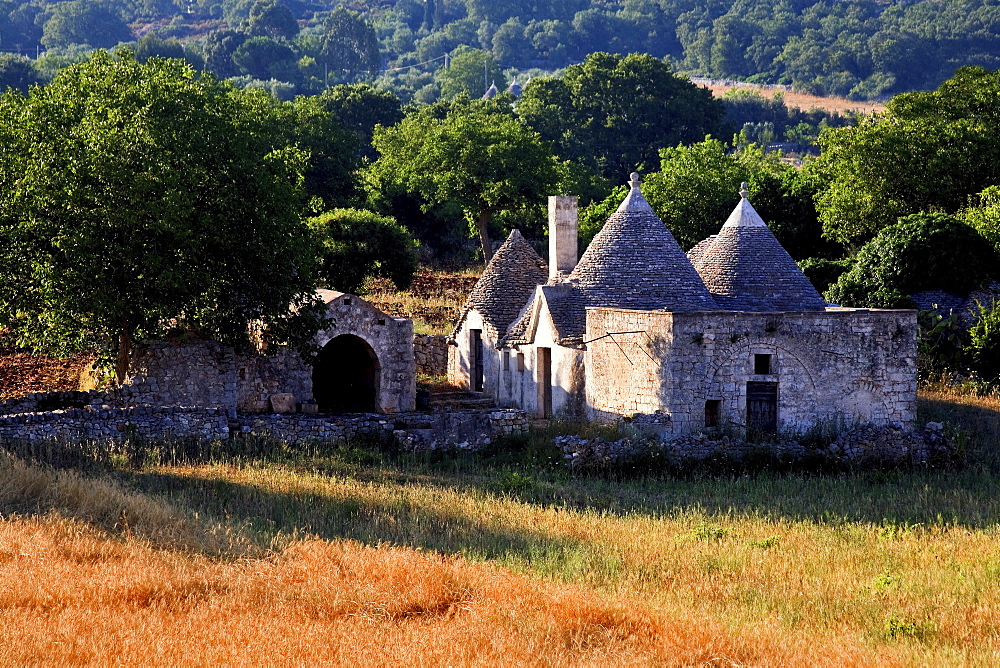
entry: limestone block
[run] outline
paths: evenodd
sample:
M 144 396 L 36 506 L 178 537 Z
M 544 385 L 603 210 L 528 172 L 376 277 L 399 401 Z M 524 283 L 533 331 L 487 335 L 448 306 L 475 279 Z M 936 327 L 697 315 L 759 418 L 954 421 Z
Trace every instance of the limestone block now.
M 296 413 L 296 406 L 295 395 L 290 393 L 278 393 L 270 396 L 270 402 L 272 413 Z

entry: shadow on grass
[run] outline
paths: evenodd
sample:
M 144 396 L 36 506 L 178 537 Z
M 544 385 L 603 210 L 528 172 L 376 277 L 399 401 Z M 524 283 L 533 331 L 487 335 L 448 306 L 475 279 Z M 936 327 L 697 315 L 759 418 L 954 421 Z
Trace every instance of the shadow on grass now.
M 504 497 L 531 504 L 618 515 L 759 517 L 772 520 L 833 525 L 864 523 L 881 526 L 954 526 L 972 529 L 996 528 L 1000 522 L 1000 468 L 996 451 L 1000 412 L 984 407 L 921 399 L 920 418 L 953 424 L 970 465 L 959 471 L 874 471 L 829 475 L 760 471 L 755 474 L 609 477 L 571 475 L 558 461 L 558 452 L 540 440 L 516 439 L 483 455 L 404 454 L 375 443 L 356 448 L 316 445 L 297 450 L 280 443 L 227 444 L 205 452 L 176 445 L 150 452 L 150 444 L 135 443 L 99 467 L 138 491 L 164 496 L 201 513 L 247 527 L 264 547 L 276 536 L 311 534 L 327 539 L 347 538 L 373 545 L 388 543 L 515 564 L 553 564 L 553 572 L 564 573 L 572 560 L 605 558 L 584 542 L 556 537 L 494 510 Z M 276 467 L 302 473 L 319 482 L 315 485 L 290 485 L 291 492 L 274 485 L 221 479 L 205 468 L 174 473 L 169 467 L 186 459 L 193 463 L 219 463 L 250 470 L 268 471 Z M 471 495 L 469 503 L 449 505 L 435 489 Z M 418 485 L 430 490 L 414 495 L 400 488 Z M 351 495 L 346 480 L 365 492 Z

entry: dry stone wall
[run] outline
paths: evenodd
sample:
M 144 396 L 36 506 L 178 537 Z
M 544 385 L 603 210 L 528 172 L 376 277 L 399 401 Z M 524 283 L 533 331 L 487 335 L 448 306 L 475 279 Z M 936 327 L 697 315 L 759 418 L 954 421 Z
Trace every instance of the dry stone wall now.
M 108 405 L 88 405 L 82 408 L 0 415 L 0 443 L 59 441 L 73 443 L 96 440 L 120 441 L 135 436 L 153 439 L 179 437 L 207 440 L 237 438 L 251 436 L 268 436 L 294 444 L 306 442 L 344 442 L 363 437 L 391 440 L 410 450 L 479 449 L 499 436 L 527 431 L 529 424 L 527 413 L 513 410 L 471 411 L 445 411 L 430 413 L 402 413 L 391 416 L 376 414 L 330 416 L 288 415 L 237 415 L 235 411 L 216 408 L 193 408 L 150 406 L 115 407 Z
M 449 352 L 446 335 L 415 335 L 413 339 L 413 349 L 416 368 L 416 373 L 432 376 L 442 376 L 448 374 Z
M 261 412 L 269 410 L 269 396 L 280 393 L 292 393 L 299 402 L 312 400 L 311 367 L 293 351 L 281 348 L 270 355 L 237 352 L 214 341 L 181 344 L 155 342 L 144 345 L 138 352 L 127 384 L 119 393 L 128 404 L 236 409 L 247 412 Z

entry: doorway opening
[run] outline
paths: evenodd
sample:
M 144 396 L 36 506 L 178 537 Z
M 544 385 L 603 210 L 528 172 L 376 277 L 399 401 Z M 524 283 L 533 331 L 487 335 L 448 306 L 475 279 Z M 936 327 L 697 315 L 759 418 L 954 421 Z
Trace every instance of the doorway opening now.
M 482 330 L 472 329 L 470 332 L 470 382 L 470 390 L 477 392 L 482 392 L 484 388 L 484 353 L 482 337 Z
M 778 383 L 774 382 L 747 382 L 747 428 L 748 436 L 754 436 L 773 435 L 777 430 L 777 417 Z
M 326 344 L 315 360 L 313 372 L 313 392 L 321 413 L 366 412 L 379 412 L 380 367 L 376 353 L 369 344 L 359 337 L 346 334 L 336 337 Z
M 551 349 L 547 347 L 540 347 L 536 349 L 537 353 L 537 414 L 539 418 L 551 418 L 553 413 L 552 402 L 553 393 L 552 390 L 552 372 Z

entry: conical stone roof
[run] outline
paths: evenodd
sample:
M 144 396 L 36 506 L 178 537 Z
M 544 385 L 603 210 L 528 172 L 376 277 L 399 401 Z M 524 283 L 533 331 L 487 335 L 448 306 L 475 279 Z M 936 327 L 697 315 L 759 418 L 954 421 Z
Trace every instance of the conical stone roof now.
M 825 302 L 791 257 L 780 244 L 747 199 L 746 184 L 742 185 L 740 202 L 715 237 L 700 243 L 689 253 L 695 268 L 720 307 L 727 310 L 763 312 L 825 311 Z
M 487 326 L 491 328 L 495 340 L 504 334 L 531 298 L 537 286 L 546 282 L 548 275 L 547 264 L 524 238 L 516 228 L 495 253 L 469 295 L 452 336 L 457 333 L 469 311 L 474 310 L 479 312 Z
M 604 227 L 595 237 L 568 278 L 584 296 L 588 305 L 648 310 L 688 311 L 717 310 L 717 305 L 675 239 L 641 194 L 638 175 L 633 173 L 628 196 L 608 219 Z

